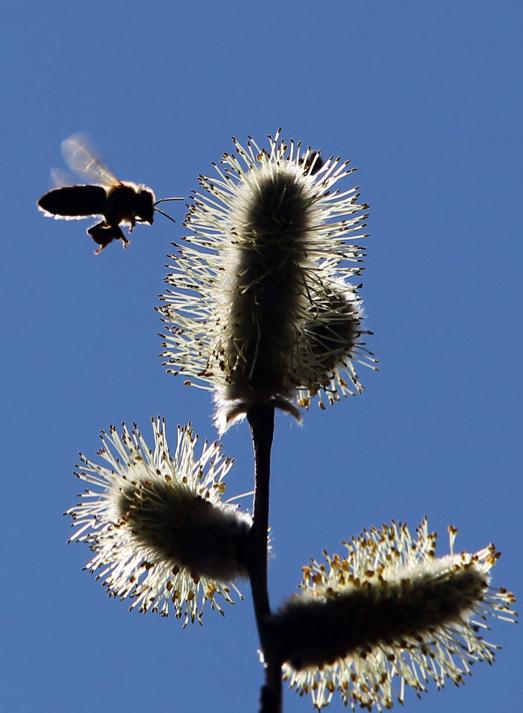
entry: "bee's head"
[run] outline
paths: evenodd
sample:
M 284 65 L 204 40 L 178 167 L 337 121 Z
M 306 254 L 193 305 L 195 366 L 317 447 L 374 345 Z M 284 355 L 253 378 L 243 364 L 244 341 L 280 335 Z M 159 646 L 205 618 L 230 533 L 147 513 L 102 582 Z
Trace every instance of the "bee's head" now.
M 146 223 L 151 224 L 153 223 L 153 218 L 155 197 L 152 191 L 146 188 L 142 188 L 137 192 L 136 207 L 136 215 L 139 220 Z

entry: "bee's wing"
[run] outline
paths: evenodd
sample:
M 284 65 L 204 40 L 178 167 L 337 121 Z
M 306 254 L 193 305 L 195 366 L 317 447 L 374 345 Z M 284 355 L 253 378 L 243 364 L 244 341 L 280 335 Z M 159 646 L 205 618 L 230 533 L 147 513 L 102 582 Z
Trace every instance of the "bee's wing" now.
M 90 146 L 88 136 L 77 132 L 62 142 L 62 152 L 66 162 L 71 169 L 80 176 L 94 182 L 107 186 L 121 185 L 120 180 L 105 166 L 97 154 L 95 149 Z
M 50 172 L 53 187 L 57 188 L 76 185 L 77 182 L 72 174 L 62 169 L 52 168 Z

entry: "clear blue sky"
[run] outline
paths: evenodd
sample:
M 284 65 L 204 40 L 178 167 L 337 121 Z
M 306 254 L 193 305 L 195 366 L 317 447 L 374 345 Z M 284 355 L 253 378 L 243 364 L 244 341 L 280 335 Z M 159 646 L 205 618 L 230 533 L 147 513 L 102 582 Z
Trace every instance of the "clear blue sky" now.
M 322 412 L 313 408 L 300 429 L 284 416 L 277 418 L 271 516 L 274 544 L 270 587 L 275 605 L 296 589 L 302 564 L 367 526 L 398 519 L 415 526 L 425 514 L 441 535 L 441 552 L 446 552 L 446 524 L 460 527 L 458 546 L 474 550 L 493 540 L 504 555 L 495 570 L 495 583 L 523 592 L 521 435 L 523 347 L 521 329 L 523 106 L 521 87 L 523 8 L 520 2 L 352 2 L 176 2 L 29 2 L 4 6 L 0 43 L 3 188 L 0 194 L 3 242 L 0 283 L 2 310 L 2 450 L 3 456 L 1 710 L 11 713 L 120 713 L 255 710 L 261 676 L 250 600 L 227 611 L 225 620 L 209 612 L 203 626 L 181 630 L 177 620 L 128 613 L 126 604 L 109 599 L 94 578 L 80 571 L 88 556 L 86 547 L 66 546 L 68 522 L 62 515 L 82 485 L 70 475 L 79 449 L 94 456 L 99 428 L 135 420 L 147 431 L 152 414 L 166 415 L 173 436 L 176 424 L 191 420 L 202 437 L 214 438 L 208 396 L 162 373 L 158 320 L 155 311 L 169 242 L 181 235 L 182 206 L 173 204 L 177 227 L 160 217 L 152 228 L 137 229 L 129 251 L 114 244 L 96 258 L 84 224 L 44 220 L 34 202 L 49 186 L 49 168 L 62 165 L 60 140 L 77 130 L 89 130 L 117 175 L 151 184 L 159 195 L 188 194 L 214 161 L 231 148 L 229 136 L 262 138 L 281 125 L 285 135 L 350 159 L 360 168 L 356 179 L 372 208 L 363 296 L 381 373 L 363 373 L 366 394 Z M 498 623 L 491 638 L 504 646 L 494 668 L 479 664 L 464 688 L 407 697 L 406 712 L 515 713 L 521 706 L 521 641 L 518 628 Z M 226 435 L 223 448 L 238 461 L 229 479 L 229 495 L 251 489 L 250 445 L 245 423 Z M 286 713 L 313 711 L 309 700 L 286 693 Z

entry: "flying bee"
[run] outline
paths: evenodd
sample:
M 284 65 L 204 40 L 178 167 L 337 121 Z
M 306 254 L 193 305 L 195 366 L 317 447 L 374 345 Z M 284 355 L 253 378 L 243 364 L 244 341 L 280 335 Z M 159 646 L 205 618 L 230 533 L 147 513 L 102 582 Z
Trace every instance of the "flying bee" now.
M 62 142 L 62 151 L 65 160 L 71 170 L 79 176 L 95 184 L 68 185 L 56 188 L 43 195 L 37 202 L 37 206 L 46 216 L 58 219 L 80 219 L 90 217 L 102 216 L 103 220 L 87 229 L 87 234 L 99 245 L 94 254 L 98 254 L 115 239 L 122 241 L 124 247 L 128 247 L 129 241 L 120 226 L 128 226 L 131 233 L 137 223 L 152 225 L 155 211 L 175 222 L 172 217 L 157 207 L 162 202 L 183 200 L 183 197 L 172 197 L 156 200 L 153 190 L 140 184 L 119 180 L 101 161 L 82 134 L 74 134 Z

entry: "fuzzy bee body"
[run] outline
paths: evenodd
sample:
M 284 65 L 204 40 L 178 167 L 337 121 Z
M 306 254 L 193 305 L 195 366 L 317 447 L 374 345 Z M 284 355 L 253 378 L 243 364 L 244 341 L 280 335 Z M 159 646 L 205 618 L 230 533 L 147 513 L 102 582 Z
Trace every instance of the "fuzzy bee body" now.
M 80 185 L 58 188 L 50 191 L 40 198 L 37 205 L 46 216 L 67 219 L 80 219 L 98 215 L 103 215 L 107 198 L 107 190 L 101 186 L 91 185 Z
M 115 239 L 120 239 L 125 247 L 130 242 L 121 229 L 120 225 L 127 225 L 132 232 L 137 222 L 152 225 L 155 211 L 160 212 L 173 221 L 171 217 L 156 207 L 157 203 L 168 200 L 182 200 L 178 198 L 170 198 L 156 201 L 153 190 L 143 185 L 121 181 L 109 170 L 88 146 L 86 139 L 79 133 L 65 140 L 62 144 L 62 151 L 69 167 L 78 175 L 88 177 L 99 185 L 86 184 L 72 185 L 55 188 L 42 196 L 37 203 L 39 210 L 49 217 L 60 219 L 79 219 L 100 216 L 103 220 L 87 229 L 87 233 L 99 246 L 95 252 L 99 253 Z

